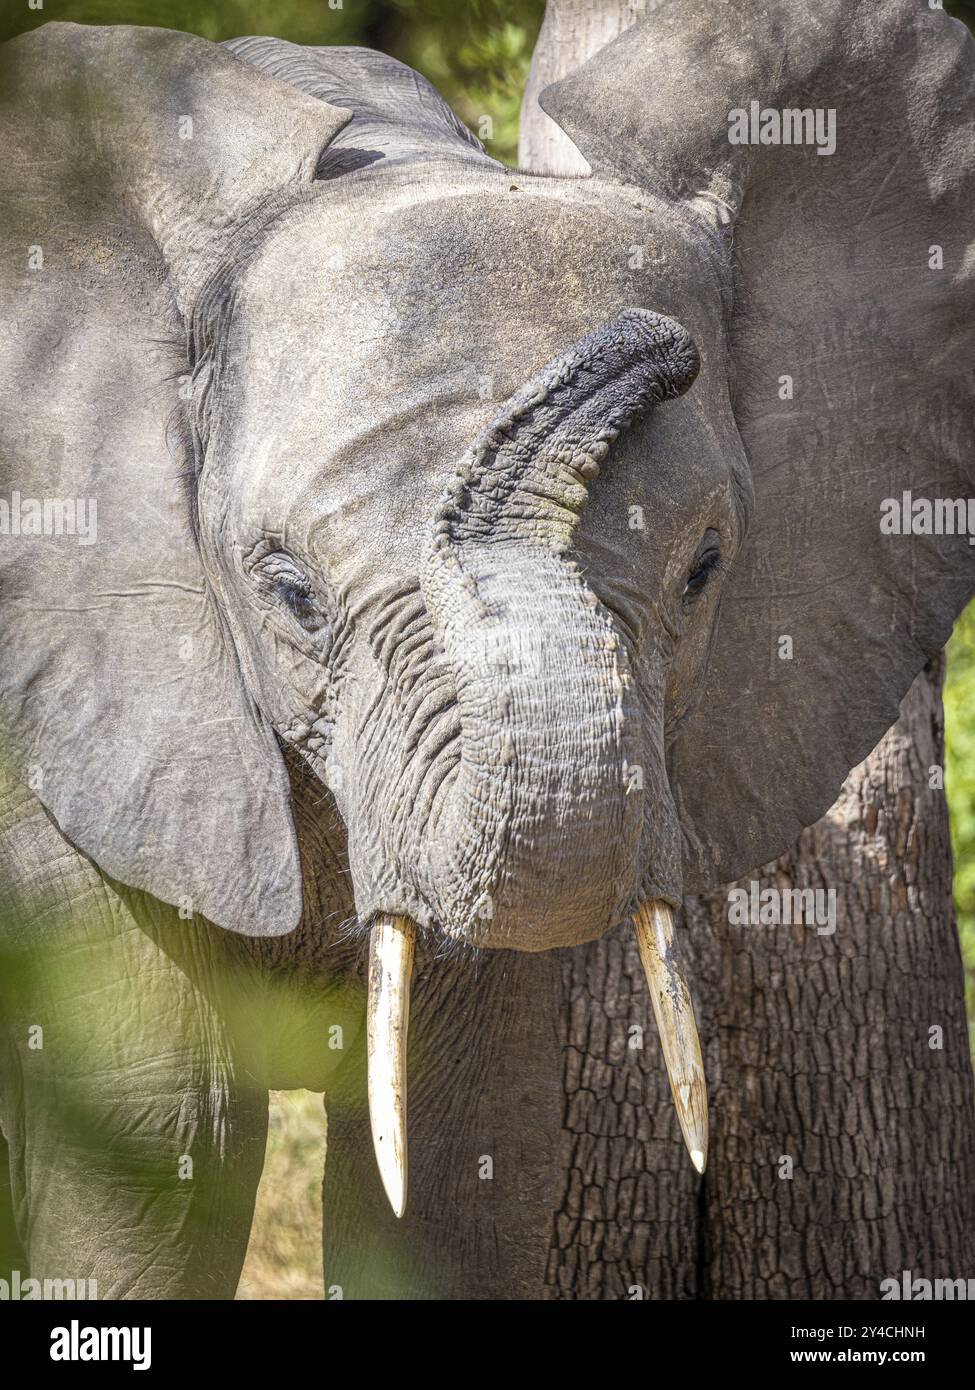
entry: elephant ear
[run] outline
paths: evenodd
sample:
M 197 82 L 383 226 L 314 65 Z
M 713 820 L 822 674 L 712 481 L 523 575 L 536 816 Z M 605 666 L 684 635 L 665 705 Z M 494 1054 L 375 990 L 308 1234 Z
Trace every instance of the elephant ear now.
M 179 440 L 179 399 L 189 381 L 184 320 L 208 275 L 278 196 L 311 181 L 321 152 L 349 116 L 293 90 L 204 40 L 162 30 L 50 24 L 0 49 L 0 184 L 4 324 L 0 376 L 0 569 L 2 580 L 0 701 L 6 758 L 14 760 L 66 837 L 111 877 L 248 935 L 287 932 L 301 917 L 300 875 L 287 776 L 273 735 L 244 687 L 235 651 L 207 584 L 195 540 L 193 466 Z
M 669 757 L 685 832 L 688 892 L 723 883 L 782 853 L 834 800 L 846 775 L 883 736 L 918 670 L 942 647 L 975 584 L 975 548 L 964 531 L 975 526 L 973 436 L 975 305 L 975 46 L 964 27 L 920 0 L 821 0 L 813 7 L 782 0 L 665 3 L 567 79 L 545 90 L 540 103 L 580 148 L 599 178 L 632 180 L 697 210 L 726 259 L 732 401 L 754 481 L 755 507 L 746 543 L 727 578 L 715 644 L 700 699 L 679 728 Z M 749 138 L 753 102 L 769 136 L 776 126 L 762 111 L 821 112 L 818 144 L 736 144 L 728 136 Z M 916 533 L 887 534 L 905 507 Z

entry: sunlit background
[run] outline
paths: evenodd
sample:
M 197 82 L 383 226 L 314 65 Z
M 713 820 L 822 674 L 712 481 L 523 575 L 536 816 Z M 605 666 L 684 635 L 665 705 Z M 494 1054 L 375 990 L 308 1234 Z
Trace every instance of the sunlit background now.
M 31 10 L 26 0 L 3 0 L 0 40 L 53 19 L 83 23 L 152 25 L 192 32 L 215 41 L 250 34 L 271 34 L 305 45 L 366 45 L 394 55 L 426 75 L 496 158 L 515 165 L 520 102 L 545 0 L 43 0 L 43 9 Z M 237 1297 L 303 1299 L 323 1297 L 320 1248 L 321 1196 L 325 1125 L 321 1097 L 302 1092 L 272 1093 L 268 1154 L 249 1251 Z M 949 646 L 944 697 L 946 721 L 946 787 L 951 812 L 955 898 L 966 968 L 969 1019 L 975 1029 L 975 729 L 971 695 L 975 687 L 975 603 L 959 619 Z M 946 2 L 943 7 L 975 27 L 975 4 Z

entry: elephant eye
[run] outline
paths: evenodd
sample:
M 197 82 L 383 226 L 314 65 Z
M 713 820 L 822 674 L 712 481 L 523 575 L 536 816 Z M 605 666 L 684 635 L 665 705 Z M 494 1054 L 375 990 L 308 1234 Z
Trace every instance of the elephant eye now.
M 315 616 L 315 609 L 309 589 L 290 579 L 280 578 L 274 582 L 274 592 L 277 597 L 303 625 L 307 625 Z
M 256 568 L 260 576 L 277 602 L 284 606 L 305 630 L 312 632 L 321 627 L 324 621 L 314 601 L 311 582 L 288 555 L 278 552 L 266 556 Z
M 720 547 L 714 542 L 709 543 L 710 537 L 716 538 L 715 532 L 710 532 L 705 538 L 706 549 L 698 555 L 689 573 L 682 597 L 687 601 L 693 601 L 705 588 L 711 575 L 719 568 L 721 560 Z

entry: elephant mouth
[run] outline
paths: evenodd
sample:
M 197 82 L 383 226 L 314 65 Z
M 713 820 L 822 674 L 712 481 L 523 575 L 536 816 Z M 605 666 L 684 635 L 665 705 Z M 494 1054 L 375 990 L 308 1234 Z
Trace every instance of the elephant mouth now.
M 371 927 L 368 973 L 367 1024 L 368 1099 L 373 1144 L 381 1180 L 395 1215 L 401 1218 L 406 1208 L 408 1165 L 407 1118 L 407 1050 L 411 984 L 417 927 L 410 917 L 379 914 Z M 660 899 L 642 903 L 634 915 L 633 924 L 682 1135 L 695 1169 L 703 1174 L 707 1163 L 708 1139 L 707 1091 L 700 1043 L 691 996 L 677 950 L 672 909 Z

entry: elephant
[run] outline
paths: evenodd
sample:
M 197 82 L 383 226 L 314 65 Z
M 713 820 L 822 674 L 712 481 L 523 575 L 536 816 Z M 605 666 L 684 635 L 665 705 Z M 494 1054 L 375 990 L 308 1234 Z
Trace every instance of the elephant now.
M 784 0 L 666 1 L 539 98 L 591 167 L 588 178 L 530 175 L 494 161 L 422 77 L 384 54 L 247 36 L 222 45 L 170 30 L 49 23 L 4 45 L 2 672 L 2 1128 L 6 1174 L 2 1261 L 39 1279 L 94 1279 L 102 1298 L 232 1298 L 244 1257 L 263 1158 L 268 1087 L 324 1090 L 329 1122 L 325 1198 L 326 1283 L 335 1298 L 539 1298 L 556 1219 L 562 1109 L 560 958 L 621 931 L 635 932 L 694 1185 L 708 1162 L 707 1086 L 677 921 L 684 896 L 727 883 L 790 848 L 896 719 L 901 700 L 975 589 L 975 555 L 956 503 L 972 494 L 973 42 L 962 25 L 917 0 L 826 0 L 799 13 Z

